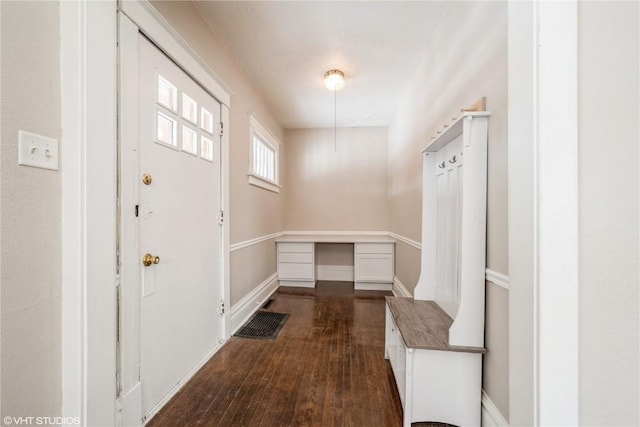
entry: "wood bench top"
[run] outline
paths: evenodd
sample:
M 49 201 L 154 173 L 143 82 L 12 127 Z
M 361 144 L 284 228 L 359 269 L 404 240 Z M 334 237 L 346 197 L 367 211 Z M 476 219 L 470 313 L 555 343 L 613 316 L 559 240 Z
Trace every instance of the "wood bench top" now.
M 449 345 L 449 329 L 453 322 L 447 313 L 443 311 L 435 301 L 425 301 L 408 298 L 386 296 L 386 302 L 407 348 L 462 352 L 483 353 L 487 351 L 484 347 L 476 347 L 454 346 Z

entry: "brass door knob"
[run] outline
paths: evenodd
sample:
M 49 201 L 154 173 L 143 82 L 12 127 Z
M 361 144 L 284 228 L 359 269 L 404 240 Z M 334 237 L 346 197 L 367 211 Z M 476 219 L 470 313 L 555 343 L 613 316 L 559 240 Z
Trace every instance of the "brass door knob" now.
M 153 264 L 159 264 L 160 260 L 160 258 L 149 253 L 146 253 L 143 257 L 142 262 L 145 267 L 151 266 Z

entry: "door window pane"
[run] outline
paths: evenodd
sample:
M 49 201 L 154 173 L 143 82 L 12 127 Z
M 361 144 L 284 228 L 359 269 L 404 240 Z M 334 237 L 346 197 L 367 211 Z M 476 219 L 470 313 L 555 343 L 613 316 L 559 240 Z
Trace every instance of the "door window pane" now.
M 177 90 L 176 86 L 171 83 L 165 78 L 161 75 L 158 74 L 158 96 L 157 103 L 175 112 L 177 109 Z
M 204 159 L 211 161 L 213 160 L 213 141 L 210 139 L 203 136 L 201 136 L 201 142 L 200 144 L 201 148 L 200 152 L 200 156 Z
M 193 130 L 186 126 L 182 126 L 182 150 L 188 152 L 192 154 L 197 154 L 197 133 Z
M 201 122 L 200 127 L 207 132 L 211 134 L 213 134 L 213 115 L 207 110 L 203 107 L 202 109 L 201 107 Z
M 184 93 L 182 95 L 182 117 L 191 122 L 197 125 L 198 108 L 198 104 L 190 97 Z
M 157 113 L 157 131 L 156 135 L 157 141 L 168 144 L 173 146 L 177 146 L 176 135 L 176 121 L 158 111 Z

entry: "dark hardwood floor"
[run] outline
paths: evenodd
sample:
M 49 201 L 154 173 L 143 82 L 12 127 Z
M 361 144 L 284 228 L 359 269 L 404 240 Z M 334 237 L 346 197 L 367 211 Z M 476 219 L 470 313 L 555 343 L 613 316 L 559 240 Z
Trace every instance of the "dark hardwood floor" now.
M 281 288 L 272 296 L 274 300 L 267 310 L 291 314 L 276 340 L 249 339 L 233 337 L 222 348 L 179 392 L 149 423 L 150 427 L 199 425 L 208 426 L 381 426 L 396 427 L 402 424 L 402 410 L 389 362 L 384 359 L 384 331 L 385 313 L 383 292 L 354 291 L 352 284 L 341 282 L 319 282 L 316 289 Z

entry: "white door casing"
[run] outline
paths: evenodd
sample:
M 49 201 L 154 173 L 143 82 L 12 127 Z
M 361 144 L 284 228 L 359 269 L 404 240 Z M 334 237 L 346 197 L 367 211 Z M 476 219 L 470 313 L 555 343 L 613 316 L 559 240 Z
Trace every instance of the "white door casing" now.
M 508 2 L 508 81 L 509 247 L 509 422 L 513 425 L 579 425 L 579 381 L 578 304 L 579 300 L 578 249 L 578 95 L 578 2 L 548 2 L 536 0 L 532 2 Z
M 154 414 L 219 347 L 225 336 L 226 323 L 218 311 L 221 301 L 228 292 L 228 227 L 217 224 L 217 214 L 228 202 L 226 168 L 228 133 L 221 137 L 221 123 L 228 123 L 228 108 L 222 105 L 140 33 L 139 27 L 124 15 L 120 15 L 120 82 L 122 95 L 120 101 L 120 137 L 121 145 L 120 168 L 120 241 L 121 269 L 118 400 L 120 424 L 139 425 Z M 158 103 L 158 75 L 175 86 L 176 106 L 169 108 Z M 174 145 L 157 142 L 157 120 L 168 120 L 175 126 Z M 197 105 L 194 123 L 183 117 L 183 92 Z M 196 135 L 195 154 L 183 145 L 183 129 Z M 145 252 L 159 257 L 159 263 L 143 268 L 141 260 Z M 141 181 L 145 172 L 152 177 L 148 186 Z
M 137 134 L 137 122 L 130 113 L 133 107 L 120 95 L 136 81 L 124 73 L 123 62 L 137 56 L 136 45 L 126 41 L 136 40 L 140 30 L 222 103 L 222 120 L 226 130 L 222 137 L 222 205 L 228 219 L 229 193 L 228 161 L 230 96 L 224 84 L 209 67 L 146 0 L 119 2 L 63 2 L 60 9 L 63 131 L 61 152 L 63 192 L 63 362 L 62 370 L 63 384 L 62 411 L 64 416 L 79 417 L 82 425 L 141 425 L 139 374 L 137 370 L 139 350 L 136 325 L 128 322 L 136 313 L 135 288 L 119 286 L 137 275 L 137 253 L 134 273 L 130 267 L 132 261 L 122 252 L 130 242 L 122 242 L 122 235 L 133 236 L 125 230 L 132 225 L 122 221 L 119 213 L 127 202 L 116 198 L 122 184 L 132 172 L 131 159 L 118 152 L 120 145 L 126 142 L 126 135 Z M 229 227 L 224 224 L 223 229 L 222 271 L 225 296 L 229 294 Z M 224 321 L 226 335 L 230 335 L 231 323 Z
M 61 413 L 65 418 L 78 417 L 80 425 L 113 425 L 115 421 L 116 353 L 116 200 L 116 107 L 116 40 L 116 1 L 97 2 L 60 2 L 60 44 L 62 131 L 60 148 L 62 195 L 62 370 L 62 404 Z

